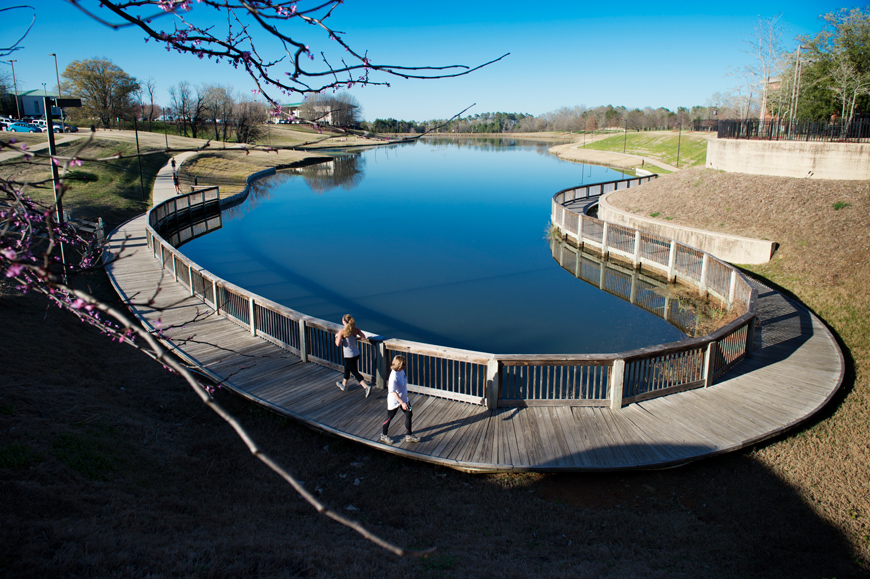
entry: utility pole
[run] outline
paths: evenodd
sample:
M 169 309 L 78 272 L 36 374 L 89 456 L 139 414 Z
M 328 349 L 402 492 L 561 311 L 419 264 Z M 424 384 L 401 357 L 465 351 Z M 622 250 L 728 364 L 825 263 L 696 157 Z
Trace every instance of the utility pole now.
M 682 123 L 678 123 L 679 127 L 678 140 L 678 151 L 677 156 L 676 167 L 679 168 L 680 151 L 681 137 L 681 133 Z
M 58 98 L 62 98 L 61 87 L 59 77 L 59 72 L 56 53 L 49 53 L 49 55 L 54 57 L 56 72 L 57 84 Z M 63 109 L 59 109 L 61 110 L 61 121 L 64 121 L 64 114 Z
M 8 60 L 12 67 L 13 79 L 15 93 L 15 97 L 17 116 L 19 120 L 21 118 L 20 109 L 18 98 L 17 83 L 14 68 L 14 63 L 18 60 Z
M 625 154 L 626 150 L 627 138 L 627 118 L 623 118 L 624 122 L 624 149 L 623 153 Z
M 50 164 L 55 201 L 55 206 L 56 220 L 58 227 L 62 227 L 64 223 L 64 217 L 62 204 L 61 185 L 57 164 L 54 161 L 57 155 L 53 129 L 52 99 L 45 94 L 43 98 L 44 104 L 48 137 L 49 151 L 52 161 Z M 61 263 L 63 283 L 67 284 L 67 269 L 65 257 L 64 243 L 58 242 Z

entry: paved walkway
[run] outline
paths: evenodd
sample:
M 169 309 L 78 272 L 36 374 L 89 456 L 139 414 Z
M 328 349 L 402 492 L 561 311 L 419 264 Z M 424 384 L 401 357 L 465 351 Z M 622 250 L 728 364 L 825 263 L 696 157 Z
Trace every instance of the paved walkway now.
M 761 328 L 756 334 L 755 353 L 707 389 L 694 390 L 629 405 L 619 410 L 573 406 L 489 409 L 412 393 L 415 431 L 423 440 L 418 444 L 385 445 L 377 441 L 385 410 L 386 392 L 378 389 L 367 399 L 357 385 L 342 393 L 334 384 L 340 373 L 300 360 L 294 355 L 252 335 L 249 331 L 214 313 L 180 284 L 164 277 L 160 262 L 151 255 L 144 238 L 145 215 L 121 226 L 110 238 L 110 250 L 118 251 L 126 239 L 123 258 L 109 266 L 109 274 L 122 299 L 136 301 L 136 296 L 155 296 L 155 303 L 131 308 L 146 326 L 179 327 L 166 333 L 168 345 L 197 369 L 249 399 L 320 430 L 391 453 L 469 471 L 597 471 L 669 467 L 743 448 L 777 435 L 810 418 L 828 402 L 841 385 L 846 365 L 833 336 L 813 314 L 776 291 L 758 284 Z M 154 197 L 159 200 L 172 195 L 171 169 L 164 168 L 158 177 Z M 392 434 L 402 430 L 399 419 Z

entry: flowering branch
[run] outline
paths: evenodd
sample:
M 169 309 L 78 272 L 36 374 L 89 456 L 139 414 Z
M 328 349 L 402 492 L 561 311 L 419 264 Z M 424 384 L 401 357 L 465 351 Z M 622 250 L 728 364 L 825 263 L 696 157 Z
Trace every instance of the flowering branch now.
M 99 3 L 122 21 L 113 23 L 84 7 L 85 0 L 67 0 L 97 21 L 113 29 L 135 26 L 146 33 L 146 42 L 153 39 L 165 45 L 167 50 L 194 55 L 198 58 L 226 62 L 235 68 L 242 67 L 254 81 L 258 90 L 273 106 L 278 104 L 269 91 L 277 91 L 284 95 L 318 93 L 328 90 L 350 89 L 357 85 L 389 86 L 389 81 L 374 77 L 377 73 L 389 77 L 431 80 L 463 76 L 502 60 L 508 53 L 479 65 L 409 66 L 373 62 L 366 52 L 357 51 L 345 39 L 344 34 L 324 24 L 343 0 L 329 0 L 305 9 L 300 7 L 304 0 L 279 2 L 274 0 L 197 0 L 196 5 L 190 0 L 104 0 Z M 308 68 L 307 62 L 315 60 L 311 47 L 298 40 L 299 30 L 292 35 L 283 29 L 295 24 L 306 24 L 319 29 L 343 57 L 334 59 L 342 65 L 333 66 L 321 50 L 323 68 Z M 279 41 L 283 55 L 271 59 L 261 55 L 254 38 L 255 33 Z M 206 7 L 226 14 L 226 30 L 219 35 L 214 24 L 200 24 L 197 18 Z M 172 17 L 172 29 L 156 29 L 152 24 L 163 22 L 167 16 Z

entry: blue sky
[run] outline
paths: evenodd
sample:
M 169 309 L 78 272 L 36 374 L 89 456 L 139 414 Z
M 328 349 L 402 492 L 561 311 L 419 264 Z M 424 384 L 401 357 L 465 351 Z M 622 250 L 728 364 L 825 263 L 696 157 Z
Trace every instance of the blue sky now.
M 417 121 L 449 117 L 476 102 L 468 114 L 501 111 L 538 115 L 563 107 L 608 105 L 668 107 L 704 105 L 714 92 L 725 92 L 735 83 L 726 73 L 749 62 L 744 39 L 751 35 L 759 16 L 766 18 L 781 13 L 787 47 L 794 48 L 796 35 L 815 34 L 822 26 L 820 15 L 853 5 L 821 1 L 743 2 L 585 2 L 555 0 L 538 5 L 528 2 L 480 0 L 476 2 L 428 2 L 345 0 L 331 19 L 332 28 L 344 32 L 344 39 L 362 53 L 366 49 L 374 62 L 404 65 L 480 64 L 509 52 L 510 57 L 463 78 L 430 81 L 391 79 L 391 87 L 362 87 L 350 91 L 361 102 L 366 120 L 390 117 Z M 14 56 L 19 90 L 56 86 L 53 52 L 57 54 L 61 74 L 71 61 L 105 56 L 137 79 L 155 78 L 160 104 L 169 105 L 168 89 L 179 82 L 229 84 L 240 92 L 250 93 L 254 83 L 241 71 L 191 56 L 169 53 L 154 41 L 145 44 L 143 32 L 132 29 L 112 30 L 92 20 L 64 0 L 28 0 L 35 9 L 36 23 Z M 29 9 L 3 13 L 1 46 L 8 46 L 24 31 L 34 12 Z M 311 26 L 294 25 L 314 50 L 333 44 Z M 111 19 L 106 10 L 97 8 L 98 0 L 81 0 L 82 4 Z M 212 15 L 194 4 L 191 17 Z M 23 5 L 25 1 L 0 0 L 0 7 Z

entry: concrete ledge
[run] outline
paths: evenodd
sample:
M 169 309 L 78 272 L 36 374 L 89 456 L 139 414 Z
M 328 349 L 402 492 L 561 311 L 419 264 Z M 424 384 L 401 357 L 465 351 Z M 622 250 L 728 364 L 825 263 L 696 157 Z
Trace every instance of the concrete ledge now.
M 707 231 L 686 226 L 677 225 L 646 217 L 635 215 L 617 208 L 608 203 L 608 197 L 620 191 L 614 191 L 601 197 L 598 210 L 598 218 L 604 221 L 637 229 L 673 239 L 701 250 L 729 263 L 746 264 L 763 264 L 769 261 L 776 247 L 775 242 Z
M 870 180 L 870 144 L 860 143 L 850 143 L 717 139 L 708 142 L 706 167 L 729 172 L 788 177 L 846 180 Z

